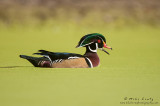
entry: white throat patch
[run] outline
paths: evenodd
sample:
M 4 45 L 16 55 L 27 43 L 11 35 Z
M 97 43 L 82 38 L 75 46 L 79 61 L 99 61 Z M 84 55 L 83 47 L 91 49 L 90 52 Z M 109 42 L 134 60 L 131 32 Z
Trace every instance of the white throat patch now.
M 89 47 L 91 46 L 88 46 L 89 50 L 93 52 L 97 52 L 98 44 L 96 43 L 95 42 L 96 46 L 96 50 L 93 50 Z

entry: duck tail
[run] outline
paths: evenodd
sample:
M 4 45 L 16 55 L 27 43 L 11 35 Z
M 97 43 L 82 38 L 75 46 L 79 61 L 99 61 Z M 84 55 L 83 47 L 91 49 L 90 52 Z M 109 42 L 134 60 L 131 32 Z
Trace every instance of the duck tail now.
M 20 58 L 26 59 L 36 67 L 44 67 L 42 66 L 41 66 L 41 62 L 44 61 L 49 61 L 49 59 L 45 57 L 35 57 L 24 55 L 20 55 Z

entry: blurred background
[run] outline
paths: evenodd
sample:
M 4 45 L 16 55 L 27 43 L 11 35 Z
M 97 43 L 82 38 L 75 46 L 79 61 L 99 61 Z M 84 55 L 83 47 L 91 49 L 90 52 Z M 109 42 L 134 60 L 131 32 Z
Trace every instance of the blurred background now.
M 159 26 L 160 22 L 160 1 L 158 0 L 0 0 L 0 24 L 7 25 L 19 24 L 28 25 L 37 25 L 50 24 L 54 24 L 55 21 L 61 21 L 71 23 L 69 22 L 74 23 L 78 25 L 84 24 L 91 25 L 104 24 L 109 27 L 118 26 L 127 26 L 141 24 L 155 26 Z

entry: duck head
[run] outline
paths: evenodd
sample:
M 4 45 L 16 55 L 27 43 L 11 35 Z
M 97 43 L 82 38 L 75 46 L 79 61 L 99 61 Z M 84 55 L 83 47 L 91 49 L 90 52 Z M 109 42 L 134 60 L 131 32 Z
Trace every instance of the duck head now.
M 86 53 L 87 52 L 97 52 L 97 49 L 99 49 L 103 51 L 108 54 L 110 54 L 105 50 L 102 48 L 107 48 L 112 50 L 112 48 L 106 45 L 106 41 L 105 37 L 101 34 L 97 33 L 91 33 L 93 34 L 89 34 L 82 37 L 79 42 L 77 46 L 76 45 L 77 48 L 82 47 L 86 47 L 87 49 Z

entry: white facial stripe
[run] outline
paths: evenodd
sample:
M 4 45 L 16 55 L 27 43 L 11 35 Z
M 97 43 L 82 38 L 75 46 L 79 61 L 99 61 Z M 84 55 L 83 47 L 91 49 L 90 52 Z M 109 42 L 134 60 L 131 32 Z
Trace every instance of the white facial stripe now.
M 98 43 L 96 43 L 96 49 L 98 49 Z
M 97 52 L 97 48 L 96 50 L 93 50 L 89 47 L 91 46 L 88 46 L 89 50 L 93 52 Z
M 92 42 L 85 45 L 81 46 L 78 47 L 80 47 L 86 46 L 93 43 L 95 42 Z M 105 41 L 101 38 L 102 37 L 96 36 L 102 40 L 103 43 Z M 87 39 L 85 38 L 81 43 L 80 45 Z
M 91 42 L 82 46 L 79 46 L 78 48 L 81 47 L 89 45 L 95 42 Z M 79 44 L 81 45 L 83 43 Z
M 89 50 L 93 52 L 97 52 L 98 44 L 96 43 L 95 42 L 96 46 L 96 50 L 93 50 L 89 47 L 91 46 L 88 46 Z
M 82 43 L 83 43 L 86 38 L 81 42 L 80 46 Z

